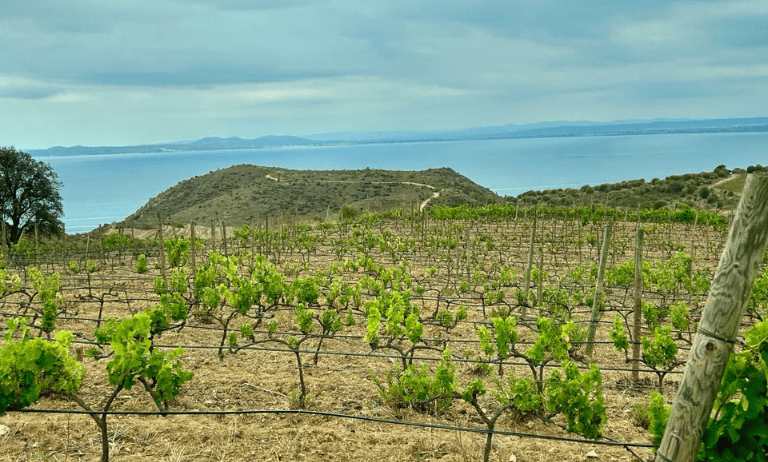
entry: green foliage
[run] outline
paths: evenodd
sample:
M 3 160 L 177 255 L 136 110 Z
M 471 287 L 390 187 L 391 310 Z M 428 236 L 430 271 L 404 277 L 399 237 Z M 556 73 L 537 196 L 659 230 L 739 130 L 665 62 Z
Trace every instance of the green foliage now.
M 355 325 L 356 325 L 356 320 L 354 314 L 351 309 L 352 308 L 348 308 L 345 315 L 343 322 L 343 325 L 347 327 L 351 327 Z
M 168 289 L 162 277 L 155 277 L 153 280 L 153 289 L 155 294 L 160 295 L 167 293 Z
M 768 271 L 763 270 L 761 274 L 756 277 L 750 296 L 748 303 L 748 312 L 760 318 L 761 318 L 765 315 L 768 304 Z M 768 259 L 768 250 L 763 259 L 765 264 Z
M 55 342 L 47 341 L 40 338 L 30 339 L 26 321 L 22 318 L 9 320 L 4 336 L 5 344 L 0 349 L 0 416 L 9 410 L 18 410 L 35 403 L 41 395 L 52 393 L 73 394 L 79 389 L 85 376 L 85 368 L 70 356 L 68 351 L 71 345 L 72 333 L 68 331 L 61 331 L 57 333 Z M 12 338 L 17 332 L 21 339 Z
M 185 294 L 188 290 L 188 271 L 186 267 L 182 267 L 180 268 L 176 268 L 171 272 L 169 280 L 169 288 L 172 293 L 181 294 Z
M 631 416 L 633 421 L 635 425 L 647 430 L 649 429 L 651 423 L 650 419 L 649 408 L 649 403 L 634 403 L 631 409 Z M 658 394 L 658 392 L 653 392 L 654 393 Z
M 609 335 L 610 340 L 613 341 L 614 346 L 617 350 L 627 352 L 629 348 L 629 340 L 625 332 L 623 319 L 620 315 L 615 315 Z
M 293 283 L 291 287 L 292 294 L 300 304 L 312 305 L 316 305 L 320 296 L 320 286 L 314 277 L 306 277 L 308 278 L 296 279 Z
M 567 360 L 562 366 L 565 375 L 561 375 L 559 370 L 555 370 L 548 378 L 545 389 L 546 399 L 546 407 L 549 412 L 563 413 L 568 425 L 568 430 L 590 439 L 599 439 L 604 435 L 603 427 L 607 419 L 606 409 L 602 392 L 602 376 L 600 371 L 595 365 L 591 365 L 587 371 L 580 372 L 576 364 Z
M 689 320 L 690 312 L 688 306 L 683 302 L 681 301 L 669 306 L 669 315 L 670 321 L 675 328 L 676 329 L 682 331 L 687 331 L 690 326 Z
M 676 357 L 677 351 L 677 347 L 671 335 L 671 328 L 667 326 L 665 327 L 656 327 L 651 338 L 645 337 L 641 338 L 643 353 L 643 362 L 648 366 L 654 369 L 672 369 L 677 363 Z
M 109 341 L 114 354 L 106 367 L 110 385 L 123 387 L 129 391 L 138 380 L 147 380 L 155 385 L 154 398 L 157 404 L 167 403 L 178 395 L 182 384 L 192 379 L 193 373 L 183 370 L 180 358 L 183 354 L 183 348 L 178 348 L 169 352 L 151 348 L 152 344 L 151 335 L 152 319 L 149 313 L 140 313 L 119 322 L 113 320 L 103 329 L 95 333 L 98 341 Z
M 140 254 L 137 258 L 137 260 L 134 266 L 135 271 L 141 274 L 147 273 L 148 269 L 147 258 L 145 254 Z
M 571 350 L 574 340 L 580 340 L 581 334 L 577 329 L 576 323 L 570 322 L 561 324 L 555 323 L 551 318 L 543 317 L 539 317 L 536 322 L 539 333 L 534 344 L 525 351 L 524 355 L 527 361 L 532 364 L 542 364 L 553 360 L 561 362 L 569 358 L 569 351 Z
M 170 326 L 170 320 L 177 322 L 186 319 L 188 312 L 188 308 L 183 298 L 177 293 L 172 294 L 164 294 L 160 296 L 161 304 L 144 312 L 150 317 L 151 323 L 151 327 L 150 331 L 153 336 L 161 337 L 163 331 L 167 330 Z M 101 341 L 105 344 L 108 340 L 108 336 Z
M 660 444 L 669 418 L 671 406 L 665 405 L 662 394 L 653 391 L 650 396 L 650 401 L 648 406 L 649 424 L 648 430 L 653 436 L 652 443 L 657 449 Z
M 610 267 L 605 273 L 605 280 L 608 285 L 626 288 L 633 286 L 635 278 L 635 264 L 634 260 L 625 260 L 621 265 Z
M 122 235 L 118 233 L 113 233 L 102 239 L 102 246 L 105 251 L 110 251 L 122 249 L 126 248 L 131 246 L 131 238 L 128 236 Z
M 514 409 L 523 414 L 532 413 L 538 413 L 545 408 L 545 399 L 544 395 L 535 381 L 530 378 L 517 378 L 514 373 L 510 373 L 506 385 L 500 379 L 496 378 L 496 387 L 493 391 L 494 396 L 503 405 Z
M 356 208 L 348 204 L 343 204 L 340 211 L 340 216 L 341 220 L 352 220 L 358 217 L 360 211 Z
M 45 277 L 38 268 L 32 267 L 27 270 L 27 277 L 32 281 L 32 287 L 37 293 L 43 305 L 40 328 L 42 332 L 50 333 L 54 331 L 56 326 L 56 318 L 59 307 L 64 305 L 64 299 L 61 293 L 61 278 L 59 272 L 53 272 Z
M 484 354 L 489 357 L 495 357 L 500 362 L 509 358 L 511 350 L 516 342 L 520 340 L 516 328 L 517 318 L 510 316 L 505 318 L 499 317 L 492 318 L 493 329 L 492 334 L 485 325 L 478 326 L 477 335 L 480 343 L 480 347 Z
M 93 261 L 89 259 L 87 261 L 86 259 L 85 269 L 86 273 L 92 274 L 98 272 L 99 268 L 97 264 Z
M 762 321 L 744 333 L 745 343 L 742 351 L 730 356 L 715 404 L 716 416 L 709 423 L 703 437 L 703 460 L 719 461 L 734 460 L 763 460 L 768 452 L 768 321 Z
M 186 265 L 190 253 L 191 245 L 190 239 L 185 237 L 176 237 L 178 238 L 164 239 L 164 243 L 167 259 L 167 263 L 169 267 L 175 267 L 183 265 Z M 202 242 L 198 240 L 197 245 L 198 247 L 202 247 Z
M 438 415 L 445 413 L 451 406 L 457 389 L 456 368 L 452 363 L 450 350 L 446 348 L 443 352 L 441 361 L 432 375 L 426 363 L 419 371 L 412 365 L 407 366 L 404 370 L 396 369 L 388 371 L 385 384 L 372 372 L 370 377 L 376 386 L 384 402 L 395 408 L 411 407 L 421 412 L 426 412 Z
M 312 332 L 313 328 L 313 311 L 305 308 L 304 304 L 299 304 L 295 309 L 296 314 L 297 324 L 300 331 L 306 335 Z
M 659 325 L 661 314 L 660 310 L 653 304 L 649 302 L 643 300 L 641 303 L 641 309 L 645 322 L 647 326 L 650 331 L 654 331 Z
M 50 165 L 44 162 L 35 160 L 29 153 L 17 151 L 12 147 L 0 147 L 0 177 L 4 178 L 4 184 L 0 191 L 0 213 L 7 224 L 7 242 L 1 243 L 10 247 L 10 243 L 18 242 L 21 236 L 34 229 L 35 223 L 43 233 L 59 233 L 63 226 L 61 219 L 64 214 L 62 200 L 59 191 L 62 185 L 57 175 Z
M 5 267 L 0 267 L 0 297 L 3 297 L 11 293 L 20 291 L 22 287 L 22 283 L 21 279 L 18 274 L 10 274 Z
M 417 344 L 420 339 L 424 329 L 419 320 L 419 312 L 418 307 L 410 303 L 408 290 L 402 293 L 396 291 L 390 292 L 386 291 L 380 293 L 376 299 L 367 301 L 363 309 L 367 314 L 367 334 L 365 338 L 374 348 L 379 345 L 379 328 L 383 315 L 385 323 L 384 333 L 391 342 L 405 335 Z

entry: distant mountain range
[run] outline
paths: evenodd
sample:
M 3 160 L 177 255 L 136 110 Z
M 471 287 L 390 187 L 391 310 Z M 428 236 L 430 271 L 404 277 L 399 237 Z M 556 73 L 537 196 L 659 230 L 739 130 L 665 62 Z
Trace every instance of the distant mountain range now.
M 768 117 L 750 118 L 708 119 L 671 119 L 633 120 L 610 122 L 560 121 L 515 125 L 492 126 L 452 130 L 383 132 L 336 132 L 301 136 L 266 136 L 253 139 L 209 137 L 194 141 L 173 142 L 147 145 L 127 146 L 77 146 L 67 147 L 57 146 L 41 150 L 29 150 L 30 155 L 39 156 L 96 155 L 110 154 L 185 151 L 203 151 L 322 145 L 392 143 L 497 139 L 600 136 L 718 133 L 768 132 Z

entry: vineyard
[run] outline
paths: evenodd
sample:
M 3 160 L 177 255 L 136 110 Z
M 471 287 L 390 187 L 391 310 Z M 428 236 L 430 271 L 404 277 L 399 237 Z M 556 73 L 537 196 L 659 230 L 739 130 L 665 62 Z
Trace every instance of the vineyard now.
M 24 239 L 8 253 L 0 278 L 4 340 L 0 352 L 0 451 L 3 460 L 338 460 L 566 460 L 647 460 L 653 456 L 654 426 L 674 396 L 728 231 L 728 217 L 686 209 L 637 212 L 600 207 L 560 208 L 496 205 L 482 208 L 434 207 L 429 214 L 394 212 L 341 222 L 310 225 L 266 221 L 236 228 L 160 226 L 142 240 L 127 229 L 83 242 L 67 238 L 37 243 Z M 766 343 L 758 334 L 768 301 L 768 279 L 764 258 L 741 329 L 749 347 Z

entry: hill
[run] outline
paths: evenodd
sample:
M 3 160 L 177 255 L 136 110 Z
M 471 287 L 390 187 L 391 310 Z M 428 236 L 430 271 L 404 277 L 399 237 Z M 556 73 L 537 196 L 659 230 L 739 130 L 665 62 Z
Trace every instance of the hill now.
M 186 180 L 153 198 L 136 212 L 125 219 L 125 225 L 136 227 L 156 225 L 158 213 L 164 220 L 185 223 L 194 222 L 203 224 L 215 219 L 234 226 L 266 218 L 293 217 L 302 220 L 338 219 L 343 207 L 345 214 L 352 215 L 365 211 L 380 212 L 398 208 L 408 210 L 435 205 L 479 205 L 502 201 L 500 197 L 488 189 L 480 186 L 449 168 L 441 168 L 418 171 L 361 170 L 305 171 L 249 165 L 238 165 Z
M 737 168 L 730 170 L 721 164 L 711 172 L 692 173 L 669 176 L 663 179 L 655 178 L 648 182 L 642 179 L 603 184 L 596 186 L 585 185 L 578 189 L 553 189 L 541 191 L 529 191 L 509 200 L 522 200 L 528 203 L 534 202 L 543 204 L 560 206 L 575 205 L 605 204 L 613 207 L 642 208 L 652 208 L 673 207 L 680 202 L 701 210 L 712 210 L 735 209 L 748 172 L 768 172 L 768 167 L 751 166 L 746 169 Z

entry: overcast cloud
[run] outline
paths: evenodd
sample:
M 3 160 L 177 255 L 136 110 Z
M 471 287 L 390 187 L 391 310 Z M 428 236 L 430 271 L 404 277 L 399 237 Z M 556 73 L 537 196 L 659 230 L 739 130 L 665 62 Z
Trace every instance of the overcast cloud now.
M 677 2 L 661 1 L 365 0 L 201 0 L 156 2 L 85 0 L 3 0 L 0 11 L 0 144 L 29 149 L 63 145 L 124 145 L 219 136 L 255 137 L 270 134 L 301 134 L 346 130 L 400 130 L 441 129 L 558 120 L 612 120 L 646 118 L 711 118 L 768 115 L 768 4 L 765 0 Z

